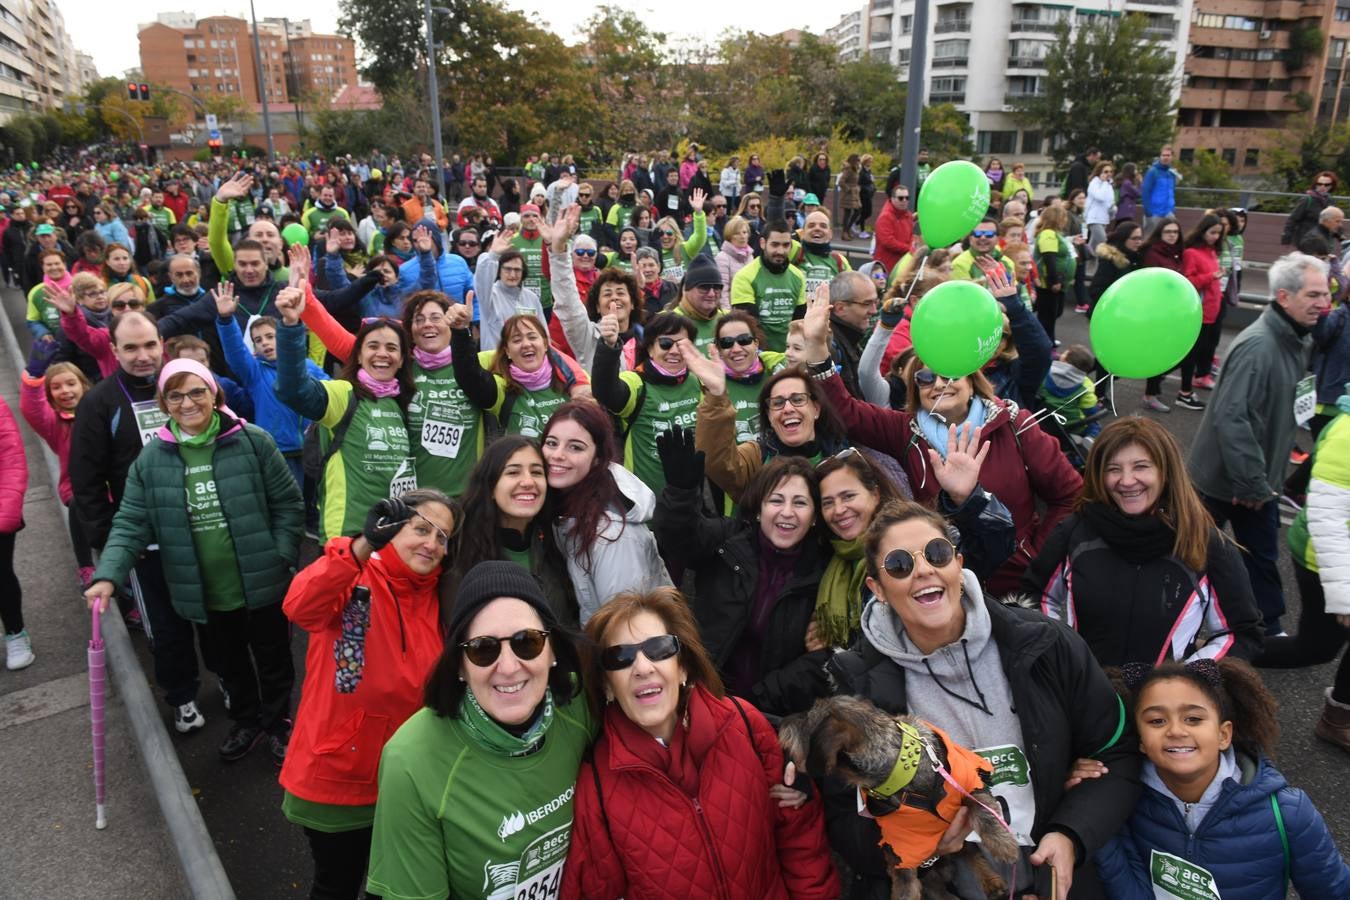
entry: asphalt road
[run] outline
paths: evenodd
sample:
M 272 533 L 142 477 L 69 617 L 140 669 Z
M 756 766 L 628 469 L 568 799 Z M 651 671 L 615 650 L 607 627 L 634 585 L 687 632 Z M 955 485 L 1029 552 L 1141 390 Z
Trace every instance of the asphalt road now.
M 239 898 L 306 897 L 311 869 L 307 846 L 300 829 L 287 823 L 280 813 L 281 792 L 276 780 L 277 770 L 262 747 L 237 764 L 221 764 L 216 749 L 230 727 L 212 676 L 205 672 L 200 701 L 207 727 L 187 737 L 173 736 L 182 764 Z M 1324 687 L 1330 683 L 1332 668 L 1328 665 L 1288 671 L 1267 670 L 1262 674 L 1281 701 L 1280 719 L 1282 731 L 1276 763 L 1293 784 L 1307 790 L 1327 821 L 1340 847 L 1350 849 L 1350 808 L 1343 802 L 1346 779 L 1350 772 L 1350 756 L 1313 739 L 1312 727 L 1322 707 Z M 1167 426 L 1185 448 L 1194 441 L 1202 413 L 1175 408 L 1169 415 L 1150 414 Z M 1118 415 L 1138 414 L 1143 382 L 1120 382 L 1113 393 Z M 65 579 L 44 578 L 24 585 L 29 604 L 39 604 L 49 595 L 66 591 Z M 1059 323 L 1058 335 L 1063 342 L 1087 341 L 1087 321 L 1069 311 Z M 26 352 L 27 333 L 22 324 L 23 307 L 15 291 L 4 291 L 4 307 Z M 1294 631 L 1299 603 L 1286 551 L 1281 565 L 1291 612 L 1285 625 Z M 31 849 L 30 865 L 58 866 L 64 860 L 54 849 L 45 861 L 41 846 Z M 292 643 L 298 672 L 303 672 L 305 633 L 297 631 Z M 133 636 L 149 678 L 149 656 L 143 639 Z M 1175 377 L 1164 385 L 1164 399 L 1170 403 L 1177 387 Z M 1232 327 L 1225 334 L 1220 354 L 1237 332 Z M 1309 446 L 1306 431 L 1301 445 Z M 307 547 L 311 559 L 317 548 Z M 165 707 L 166 728 L 170 715 Z

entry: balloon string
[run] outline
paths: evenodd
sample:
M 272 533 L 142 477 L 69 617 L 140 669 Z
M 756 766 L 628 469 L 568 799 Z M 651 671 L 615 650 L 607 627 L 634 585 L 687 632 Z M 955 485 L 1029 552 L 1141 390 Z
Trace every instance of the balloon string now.
M 1048 407 L 1028 418 L 1022 427 L 1015 432 L 1018 436 L 1052 414 L 1063 424 L 1064 420 L 1055 413 L 1056 408 Z M 1109 373 L 1096 381 L 1089 387 L 1084 387 L 1061 403 L 1057 408 L 1061 408 L 1077 399 L 1107 380 L 1114 377 Z M 1114 406 L 1112 400 L 1112 408 L 1114 413 Z
M 925 268 L 927 259 L 929 254 L 925 254 L 921 259 L 919 268 L 912 278 L 908 287 L 905 292 L 902 302 L 902 306 L 907 305 L 911 294 L 914 288 L 921 279 Z

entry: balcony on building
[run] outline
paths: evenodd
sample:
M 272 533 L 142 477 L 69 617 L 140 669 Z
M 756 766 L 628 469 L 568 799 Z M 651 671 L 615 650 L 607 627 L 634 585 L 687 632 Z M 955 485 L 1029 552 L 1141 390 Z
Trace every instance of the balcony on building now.
M 938 13 L 934 29 L 935 34 L 970 32 L 971 28 L 972 3 L 963 2 L 959 4 L 941 8 Z
M 929 99 L 929 104 L 933 105 L 947 103 L 960 104 L 965 102 L 965 94 L 962 90 L 961 92 L 930 92 Z
M 894 0 L 880 0 L 880 2 L 873 3 L 868 14 L 874 17 L 893 14 L 894 8 Z
M 1018 3 L 1012 6 L 1011 32 L 1036 32 L 1053 33 L 1060 22 L 1068 19 L 1070 14 L 1069 9 L 1058 7 L 1044 7 L 1038 4 Z
M 874 51 L 888 51 L 891 45 L 891 36 L 887 33 L 879 36 L 872 37 L 869 43 L 869 50 Z

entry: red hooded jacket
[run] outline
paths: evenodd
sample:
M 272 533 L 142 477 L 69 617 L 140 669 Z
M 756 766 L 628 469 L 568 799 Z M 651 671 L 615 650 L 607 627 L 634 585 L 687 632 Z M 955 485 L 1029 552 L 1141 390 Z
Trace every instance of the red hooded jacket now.
M 562 900 L 641 900 L 697 898 L 775 900 L 839 897 L 839 888 L 830 857 L 819 797 L 796 810 L 782 809 L 768 791 L 782 780 L 784 760 L 774 729 L 752 705 L 737 700 L 745 716 L 729 698 L 717 698 L 700 686 L 691 691 L 688 732 L 680 736 L 697 771 L 697 793 L 692 796 L 651 760 L 661 756 L 656 741 L 626 719 L 616 703 L 606 709 L 604 732 L 577 776 L 572 837 L 561 893 Z
M 874 229 L 875 241 L 874 258 L 882 263 L 889 273 L 902 257 L 912 249 L 915 224 L 914 213 L 908 210 L 901 212 L 897 211 L 893 203 L 888 198 L 878 216 Z

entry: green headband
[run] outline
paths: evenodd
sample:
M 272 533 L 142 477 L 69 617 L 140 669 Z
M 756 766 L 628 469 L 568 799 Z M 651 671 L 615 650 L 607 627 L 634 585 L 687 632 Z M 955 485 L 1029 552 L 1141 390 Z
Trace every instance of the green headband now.
M 896 721 L 895 723 L 902 736 L 902 743 L 893 769 L 884 782 L 868 791 L 872 795 L 882 797 L 891 797 L 909 785 L 917 771 L 923 752 L 923 742 L 916 728 L 906 723 Z

